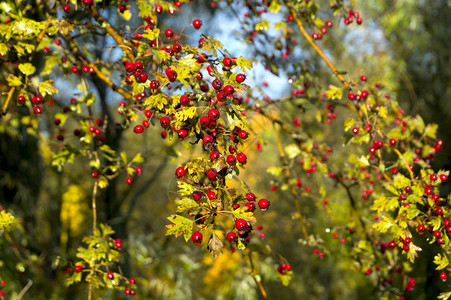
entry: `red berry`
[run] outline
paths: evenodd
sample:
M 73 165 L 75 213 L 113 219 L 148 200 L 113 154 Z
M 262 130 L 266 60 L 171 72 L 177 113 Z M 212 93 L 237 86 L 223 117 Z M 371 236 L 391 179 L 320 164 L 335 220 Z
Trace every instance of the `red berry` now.
M 182 128 L 178 130 L 178 136 L 180 141 L 184 140 L 185 137 L 186 139 L 186 135 L 187 137 L 189 133 L 187 129 L 183 128 Z
M 78 67 L 74 66 L 71 68 L 71 72 L 73 73 L 77 73 L 79 71 Z
M 234 244 L 236 242 L 237 238 L 237 236 L 235 232 L 228 232 L 227 235 L 227 241 L 228 239 L 229 243 Z
M 367 79 L 368 78 L 364 75 L 363 75 L 360 77 L 361 81 L 366 81 Z
M 216 179 L 217 175 L 217 170 L 214 168 L 212 168 L 208 170 L 207 173 L 207 177 L 212 181 Z
M 197 246 L 199 246 L 202 242 L 203 237 L 202 233 L 198 232 L 200 231 L 195 231 L 192 235 L 191 240 L 192 238 L 193 243 Z
M 177 178 L 181 178 L 182 177 L 186 174 L 186 171 L 184 167 L 178 167 L 176 170 L 175 174 Z
M 167 29 L 165 32 L 166 37 L 169 38 L 173 37 L 173 31 L 171 29 Z
M 270 204 L 268 200 L 264 199 L 260 199 L 258 203 L 258 207 L 259 206 L 261 211 L 265 211 L 269 208 Z
M 137 281 L 133 278 L 130 278 L 129 281 L 130 284 L 135 284 L 136 282 Z
M 114 278 L 114 274 L 112 272 L 108 272 L 107 274 L 107 278 L 111 280 Z
M 440 176 L 440 180 L 443 182 L 445 182 L 447 179 L 447 175 L 445 174 L 441 174 Z
M 354 127 L 352 130 L 353 133 L 356 134 L 359 132 L 359 128 L 358 127 Z
M 138 134 L 143 132 L 144 128 L 142 125 L 136 125 L 134 128 L 134 132 Z
M 241 231 L 245 229 L 248 225 L 247 221 L 243 219 L 236 219 L 235 222 L 235 226 L 237 229 L 237 230 Z
M 334 26 L 333 25 L 332 21 L 328 20 L 326 23 L 326 26 L 330 27 Z
M 237 74 L 236 79 L 237 82 L 240 83 L 244 82 L 246 78 L 246 77 L 245 75 L 240 73 L 241 74 Z
M 417 227 L 417 231 L 421 234 L 424 233 L 425 229 L 425 226 L 423 224 L 419 224 Z
M 210 157 L 211 161 L 214 161 L 220 157 L 220 155 L 218 151 L 213 151 L 210 153 Z
M 193 21 L 193 25 L 195 29 L 199 29 L 202 25 L 202 21 L 198 19 L 197 19 Z
M 76 265 L 74 268 L 74 272 L 76 273 L 80 273 L 82 270 L 82 266 Z
M 131 185 L 133 183 L 133 179 L 131 177 L 127 177 L 126 179 L 126 183 L 129 185 Z
M 238 136 L 242 139 L 246 139 L 248 136 L 247 132 L 243 130 L 241 130 L 240 132 L 239 130 Z
M 235 166 L 236 162 L 236 157 L 233 155 L 229 155 L 227 158 L 227 163 L 231 166 Z
M 163 128 L 167 128 L 169 126 L 170 122 L 170 121 L 169 117 L 165 116 L 164 116 L 160 119 L 160 123 Z
M 443 271 L 440 275 L 440 278 L 444 281 L 446 281 L 447 277 L 447 274 L 444 272 Z
M 236 157 L 239 163 L 240 162 L 241 164 L 245 164 L 247 160 L 247 158 L 245 154 L 243 153 L 238 153 Z
M 220 114 L 218 110 L 216 109 L 211 109 L 208 114 L 208 117 L 212 120 L 218 120 L 220 116 Z
M 255 201 L 256 197 L 254 193 L 247 193 L 246 195 L 247 201 L 250 201 L 251 202 Z
M 198 191 L 194 191 L 192 197 L 193 195 L 193 200 L 195 201 L 199 201 L 201 198 L 202 200 L 202 198 L 204 194 L 202 192 Z
M 71 8 L 69 4 L 65 4 L 62 8 L 63 10 L 66 14 L 70 13 Z
M 216 193 L 212 191 L 211 191 L 207 193 L 207 197 L 211 200 L 215 199 L 216 197 Z
M 180 99 L 180 104 L 183 106 L 188 106 L 190 102 L 189 97 L 185 95 L 182 95 Z

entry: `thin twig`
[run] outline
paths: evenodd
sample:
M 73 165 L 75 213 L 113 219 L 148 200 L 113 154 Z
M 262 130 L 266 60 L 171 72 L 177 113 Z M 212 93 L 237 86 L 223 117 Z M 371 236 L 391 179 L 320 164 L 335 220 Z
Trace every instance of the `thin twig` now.
M 258 276 L 259 275 L 254 266 L 253 260 L 252 257 L 252 251 L 248 250 L 248 252 L 247 252 L 250 264 L 251 269 L 254 274 L 253 278 L 258 286 L 262 295 L 264 299 L 268 299 L 267 294 L 261 282 L 261 280 L 257 280 L 256 276 Z

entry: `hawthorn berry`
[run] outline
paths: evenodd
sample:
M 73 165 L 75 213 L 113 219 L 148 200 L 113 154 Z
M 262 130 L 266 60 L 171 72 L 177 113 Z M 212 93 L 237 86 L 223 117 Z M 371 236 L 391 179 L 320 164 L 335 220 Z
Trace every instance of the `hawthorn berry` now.
M 183 177 L 186 173 L 186 171 L 184 167 L 178 167 L 175 172 L 176 177 L 179 178 Z
M 76 273 L 80 273 L 82 270 L 83 269 L 82 266 L 76 265 L 74 268 L 74 272 Z
M 180 104 L 183 106 L 188 106 L 190 102 L 189 97 L 186 95 L 182 95 L 180 99 Z
M 328 20 L 327 22 L 326 20 L 326 26 L 330 27 L 334 26 L 333 25 L 332 21 Z
M 248 225 L 247 221 L 243 219 L 236 219 L 235 222 L 235 226 L 237 229 L 237 230 L 241 231 L 245 230 Z
M 236 157 L 239 163 L 240 162 L 241 164 L 245 164 L 247 160 L 247 158 L 245 154 L 243 153 L 238 153 Z
M 186 139 L 186 135 L 187 137 L 189 133 L 187 129 L 183 128 L 182 128 L 178 130 L 178 136 L 180 141 L 184 140 L 185 137 Z
M 440 180 L 443 182 L 447 181 L 447 175 L 445 174 L 441 174 L 440 176 Z
M 69 4 L 64 4 L 62 8 L 65 13 L 68 14 L 70 13 L 71 8 Z
M 193 196 L 193 200 L 196 201 L 197 201 L 201 200 L 204 194 L 202 192 L 198 191 L 194 191 L 192 195 Z
M 114 278 L 114 274 L 112 272 L 108 272 L 107 274 L 107 278 L 111 280 Z
M 264 199 L 260 199 L 258 203 L 258 205 L 261 211 L 265 211 L 269 208 L 270 204 L 270 202 L 268 200 Z
M 192 238 L 193 243 L 197 246 L 201 245 L 203 237 L 202 233 L 198 232 L 200 231 L 195 231 L 192 235 L 191 240 Z
M 198 19 L 197 19 L 193 21 L 193 25 L 195 29 L 199 29 L 202 25 L 202 21 Z
M 207 173 L 207 177 L 212 181 L 216 179 L 217 175 L 217 170 L 214 168 L 212 168 L 208 170 Z
M 246 77 L 245 75 L 240 73 L 241 74 L 237 74 L 236 79 L 237 82 L 240 83 L 244 82 L 246 78 Z
M 131 185 L 133 183 L 133 179 L 131 177 L 127 177 L 126 179 L 126 183 L 127 185 Z
M 213 151 L 210 153 L 210 157 L 211 161 L 213 161 L 217 160 L 220 156 L 220 155 L 218 151 Z
M 256 197 L 254 193 L 247 193 L 246 196 L 247 201 L 248 201 L 252 202 L 256 200 Z
M 134 128 L 134 132 L 138 134 L 143 132 L 144 128 L 142 125 L 136 125 Z
M 214 120 L 218 120 L 220 116 L 220 112 L 216 109 L 211 109 L 208 114 L 209 119 Z
M 164 116 L 160 119 L 160 123 L 163 128 L 167 128 L 169 126 L 170 122 L 170 121 L 169 117 L 165 116 Z
M 447 277 L 447 274 L 445 272 L 441 272 L 443 273 L 440 273 L 440 278 L 444 281 L 446 281 Z
M 237 238 L 237 236 L 235 232 L 228 232 L 226 238 L 227 236 L 227 241 L 228 239 L 229 243 L 234 244 L 236 242 Z
M 216 197 L 216 193 L 212 191 L 210 191 L 207 193 L 207 197 L 211 200 L 215 199 Z
M 352 131 L 354 134 L 358 134 L 359 130 L 359 128 L 358 127 L 354 127 L 352 130 Z
M 248 133 L 246 131 L 242 130 L 240 130 L 238 134 L 238 136 L 242 139 L 246 139 L 248 137 Z
M 173 37 L 173 31 L 170 29 L 166 29 L 165 34 L 167 38 L 169 38 Z
M 227 156 L 227 160 L 226 158 L 228 164 L 231 166 L 235 166 L 236 162 L 236 158 L 235 156 L 231 154 L 232 155 Z
M 91 176 L 93 178 L 97 178 L 99 174 L 98 171 L 92 171 Z
M 425 226 L 423 224 L 419 224 L 417 227 L 417 232 L 418 230 L 419 234 L 423 234 L 425 230 Z

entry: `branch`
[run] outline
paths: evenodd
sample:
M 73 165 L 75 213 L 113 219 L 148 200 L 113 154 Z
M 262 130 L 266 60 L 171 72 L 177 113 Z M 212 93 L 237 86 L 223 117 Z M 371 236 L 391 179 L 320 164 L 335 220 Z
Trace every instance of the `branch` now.
M 121 35 L 115 30 L 113 28 L 109 23 L 99 14 L 94 5 L 92 5 L 91 8 L 91 12 L 94 18 L 100 25 L 105 26 L 104 28 L 107 32 L 116 42 L 122 49 L 125 53 L 129 60 L 133 62 L 135 58 L 133 54 L 130 50 L 130 47 L 125 44 L 123 39 Z

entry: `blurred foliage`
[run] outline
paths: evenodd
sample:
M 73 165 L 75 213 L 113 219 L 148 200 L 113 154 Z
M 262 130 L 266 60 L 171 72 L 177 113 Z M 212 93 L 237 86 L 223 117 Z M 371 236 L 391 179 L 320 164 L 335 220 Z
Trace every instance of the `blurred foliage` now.
M 239 172 L 257 196 L 271 198 L 271 209 L 257 220 L 264 228 L 252 235 L 249 250 L 231 252 L 228 246 L 216 260 L 208 251 L 165 235 L 168 216 L 177 208 L 177 181 L 174 177 L 175 168 L 197 156 L 201 150 L 177 144 L 174 140 L 162 139 L 156 130 L 146 132 L 141 135 L 123 134 L 122 120 L 116 113 L 120 97 L 97 78 L 88 79 L 85 83 L 97 100 L 91 105 L 93 120 L 98 117 L 108 121 L 103 127 L 108 143 L 104 153 L 129 153 L 129 158 L 118 163 L 120 170 L 130 167 L 136 153 L 143 153 L 142 176 L 135 176 L 131 187 L 124 184 L 126 175 L 120 174 L 109 181 L 108 187 L 98 192 L 99 223 L 109 224 L 114 232 L 101 237 L 105 248 L 117 250 L 112 244 L 116 238 L 122 239 L 122 256 L 115 256 L 120 266 L 117 276 L 137 278 L 137 299 L 262 299 L 256 279 L 261 281 L 270 299 L 371 299 L 375 294 L 373 283 L 378 280 L 375 272 L 365 277 L 365 265 L 354 259 L 370 252 L 371 245 L 362 243 L 356 248 L 349 246 L 359 243 L 357 235 L 362 233 L 349 201 L 340 201 L 348 195 L 332 178 L 325 186 L 320 185 L 322 175 L 304 173 L 308 162 L 299 162 L 304 153 L 292 145 L 303 139 L 305 134 L 315 137 L 325 148 L 328 144 L 335 150 L 328 158 L 335 170 L 346 170 L 353 160 L 343 145 L 342 123 L 352 115 L 339 105 L 334 111 L 338 116 L 330 126 L 325 123 L 327 111 L 325 105 L 315 105 L 301 96 L 292 101 L 262 101 L 266 94 L 274 93 L 288 97 L 286 91 L 305 89 L 304 82 L 308 82 L 313 88 L 328 87 L 327 96 L 341 98 L 343 91 L 305 41 L 299 37 L 300 48 L 290 40 L 274 38 L 270 31 L 255 38 L 254 43 L 242 44 L 249 56 L 265 61 L 265 67 L 287 81 L 290 76 L 295 82 L 282 88 L 269 80 L 268 89 L 260 83 L 271 74 L 257 71 L 248 77 L 256 85 L 252 96 L 266 116 L 248 112 L 252 135 L 246 145 L 247 167 Z M 38 299 L 78 299 L 87 297 L 87 284 L 64 287 L 64 281 L 77 275 L 72 271 L 79 262 L 75 250 L 83 245 L 83 236 L 91 236 L 91 199 L 94 179 L 89 178 L 97 163 L 92 157 L 82 157 L 71 148 L 62 149 L 62 144 L 54 137 L 62 132 L 53 126 L 54 116 L 66 107 L 75 112 L 85 108 L 70 103 L 70 98 L 81 94 L 77 81 L 69 72 L 72 62 L 61 63 L 62 50 L 44 59 L 35 55 L 33 63 L 41 74 L 50 76 L 60 93 L 56 94 L 50 81 L 38 88 L 52 95 L 57 104 L 38 123 L 27 116 L 18 121 L 7 114 L 0 124 L 0 205 L 10 213 L 0 215 L 0 229 L 11 222 L 11 216 L 21 221 L 0 233 L 0 279 L 7 283 L 2 289 L 12 299 L 23 291 L 26 297 Z M 341 23 L 341 15 L 335 15 L 333 30 L 321 46 L 348 79 L 365 74 L 373 86 L 373 78 L 397 95 L 398 103 L 413 115 L 420 114 L 426 121 L 439 123 L 437 136 L 449 142 L 450 115 L 449 4 L 445 1 L 413 1 L 355 1 L 356 8 L 364 18 L 363 26 L 349 30 Z M 424 249 L 411 270 L 409 263 L 399 262 L 403 272 L 417 279 L 412 299 L 433 299 L 448 286 L 439 279 L 432 260 L 440 246 L 426 248 L 428 243 L 413 232 L 413 241 Z M 214 36 L 215 22 L 242 12 L 243 8 L 233 3 L 218 2 L 219 9 L 213 9 L 208 1 L 184 4 L 184 13 L 175 18 L 166 13 L 159 17 L 160 29 L 169 26 L 177 33 L 201 11 L 204 29 Z M 297 136 L 279 133 L 291 166 L 310 183 L 311 194 L 304 192 L 305 184 L 298 187 L 310 240 L 304 240 L 290 189 L 292 183 L 284 174 L 284 162 L 277 144 L 279 124 L 272 122 L 270 118 L 288 121 L 300 118 L 302 132 L 292 123 L 289 128 L 299 132 Z M 92 34 L 77 45 L 91 55 L 88 60 L 101 59 L 106 63 L 102 70 L 116 83 L 123 79 L 116 68 L 107 74 L 107 67 L 120 65 L 120 53 L 107 36 Z M 132 35 L 131 29 L 141 24 L 136 15 L 138 8 L 130 3 L 131 21 L 128 26 L 111 1 L 98 2 L 98 7 L 105 7 L 103 14 L 114 26 Z M 46 18 L 45 10 L 60 6 L 60 2 L 22 1 L 35 8 L 28 11 L 26 28 L 43 30 L 31 21 Z M 294 270 L 289 286 L 284 286 L 276 266 L 281 263 L 289 263 Z M 433 164 L 438 169 L 449 169 L 450 148 L 445 142 L 444 153 Z M 100 299 L 124 298 L 123 291 L 111 289 L 94 294 Z M 35 51 L 26 39 L 14 47 L 18 54 Z M 77 157 L 74 163 L 58 169 L 59 161 L 55 159 L 55 153 L 62 153 L 61 160 Z M 10 1 L 2 1 L 2 22 L 11 17 Z M 2 81 L 25 80 L 9 76 L 10 68 L 1 66 Z M 406 279 L 393 269 L 394 285 L 403 286 Z M 69 15 L 81 22 L 88 19 L 85 12 L 77 11 Z M 64 129 L 69 133 L 78 127 L 76 122 L 69 120 Z M 45 37 L 38 50 L 51 45 L 53 38 Z M 25 62 L 20 71 L 25 75 L 34 73 Z M 369 213 L 371 205 L 363 201 L 358 208 Z M 287 48 L 298 49 L 285 59 L 283 53 Z M 66 141 L 77 143 L 79 138 L 66 134 Z M 258 277 L 251 270 L 249 258 L 253 258 Z M 294 31 L 294 25 L 279 25 L 288 32 Z M 319 12 L 321 17 L 332 16 L 333 10 Z M 187 61 L 177 71 L 180 75 L 191 62 Z M 316 249 L 325 254 L 324 258 L 312 253 Z M 22 113 L 31 107 L 14 107 Z M 29 39 L 38 35 L 31 29 Z M 8 91 L 2 90 L 2 103 Z M 230 180 L 229 186 L 242 186 Z M 71 275 L 64 274 L 67 267 L 71 269 Z M 229 41 L 221 41 L 227 49 Z M 83 131 L 89 131 L 87 122 Z M 368 226 L 374 221 L 366 219 Z M 63 29 L 70 25 L 61 23 Z

